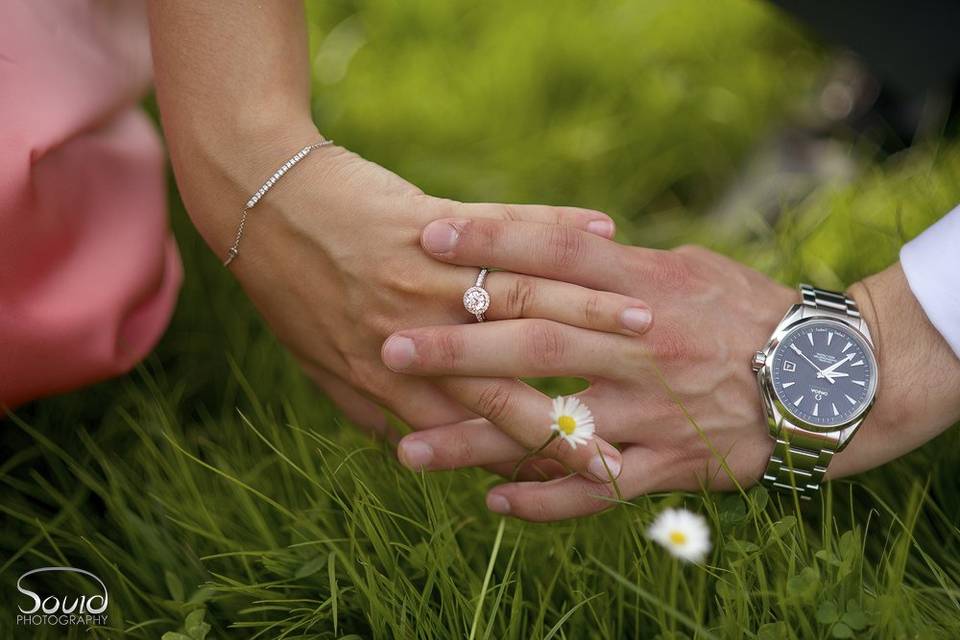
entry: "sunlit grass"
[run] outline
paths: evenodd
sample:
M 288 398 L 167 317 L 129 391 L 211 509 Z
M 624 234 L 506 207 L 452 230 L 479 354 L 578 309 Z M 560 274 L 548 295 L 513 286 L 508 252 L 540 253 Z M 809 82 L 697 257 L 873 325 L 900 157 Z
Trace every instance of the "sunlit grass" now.
M 40 564 L 68 564 L 94 570 L 110 587 L 110 626 L 71 636 L 156 638 L 177 629 L 194 640 L 203 633 L 200 610 L 213 638 L 652 638 L 960 637 L 960 443 L 955 429 L 900 461 L 858 477 L 829 484 L 821 500 L 796 513 L 793 503 L 754 488 L 743 494 L 645 496 L 592 519 L 534 526 L 490 515 L 482 496 L 498 480 L 480 471 L 419 475 L 400 468 L 389 448 L 360 437 L 306 380 L 274 341 L 175 204 L 174 221 L 188 276 L 174 323 L 155 355 L 127 378 L 25 407 L 1 424 L 0 637 L 11 637 L 17 575 Z M 339 46 L 355 49 L 345 77 L 330 85 L 331 71 L 318 69 L 316 112 L 325 132 L 438 194 L 465 199 L 571 202 L 606 209 L 619 218 L 623 239 L 666 246 L 687 241 L 716 242 L 698 214 L 735 172 L 743 154 L 803 97 L 821 54 L 761 5 L 740 2 L 554 3 L 548 12 L 539 4 L 487 2 L 463 11 L 434 0 L 317 4 L 313 9 L 314 32 L 324 33 L 349 18 Z M 803 277 L 838 288 L 894 261 L 900 244 L 960 200 L 960 147 L 924 148 L 873 166 L 852 186 L 818 194 L 739 246 L 715 246 L 792 284 Z M 680 565 L 642 535 L 657 512 L 681 504 L 708 517 L 716 546 L 704 566 Z M 22 637 L 63 638 L 63 630 L 51 629 Z

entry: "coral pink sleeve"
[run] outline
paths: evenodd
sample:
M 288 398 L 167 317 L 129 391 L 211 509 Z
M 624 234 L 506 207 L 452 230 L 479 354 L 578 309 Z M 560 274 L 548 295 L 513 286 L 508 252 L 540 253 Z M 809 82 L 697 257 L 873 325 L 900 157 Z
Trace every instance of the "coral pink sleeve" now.
M 0 403 L 10 407 L 35 398 L 68 390 L 126 372 L 152 349 L 170 320 L 182 276 L 179 256 L 168 226 L 162 146 L 150 121 L 135 105 L 149 84 L 150 62 L 143 4 L 136 2 L 57 1 L 9 0 L 0 4 Z

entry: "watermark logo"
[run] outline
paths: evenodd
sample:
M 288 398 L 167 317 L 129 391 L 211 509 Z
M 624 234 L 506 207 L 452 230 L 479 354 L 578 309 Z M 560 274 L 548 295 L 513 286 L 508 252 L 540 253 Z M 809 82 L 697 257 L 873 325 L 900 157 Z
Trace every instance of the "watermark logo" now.
M 17 625 L 28 626 L 51 625 L 67 626 L 76 625 L 102 625 L 106 623 L 109 598 L 105 584 L 95 575 L 88 571 L 71 567 L 43 567 L 28 571 L 20 576 L 17 582 L 17 590 L 26 597 L 18 604 Z M 99 586 L 75 591 L 52 591 L 41 587 L 42 580 L 37 575 L 52 572 L 71 572 L 88 576 Z

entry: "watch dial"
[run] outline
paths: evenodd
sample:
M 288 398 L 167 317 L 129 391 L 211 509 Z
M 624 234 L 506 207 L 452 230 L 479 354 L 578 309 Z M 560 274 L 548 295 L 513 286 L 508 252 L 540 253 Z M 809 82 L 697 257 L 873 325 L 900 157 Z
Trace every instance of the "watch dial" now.
M 865 411 L 874 396 L 876 388 L 876 363 L 873 354 L 862 337 L 854 330 L 839 321 L 817 320 L 803 323 L 788 333 L 776 348 L 771 373 L 775 393 L 788 413 L 803 422 L 821 426 L 837 426 L 853 419 Z

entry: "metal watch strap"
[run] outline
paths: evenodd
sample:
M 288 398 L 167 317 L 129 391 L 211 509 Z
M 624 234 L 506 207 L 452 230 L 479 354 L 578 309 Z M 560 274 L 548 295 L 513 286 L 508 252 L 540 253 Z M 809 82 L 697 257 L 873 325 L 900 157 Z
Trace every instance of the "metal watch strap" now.
M 803 305 L 814 309 L 859 319 L 860 315 L 857 304 L 854 300 L 845 294 L 816 288 L 806 284 L 800 284 L 800 289 Z
M 818 491 L 828 465 L 834 454 L 833 450 L 826 448 L 817 449 L 800 446 L 786 439 L 777 437 L 775 448 L 763 476 L 764 486 L 782 491 L 791 492 L 795 489 L 801 499 L 808 500 Z
M 836 450 L 821 447 L 822 440 L 802 437 L 802 435 L 792 430 L 790 423 L 785 423 L 777 437 L 775 447 L 762 478 L 764 485 L 778 490 L 790 492 L 795 490 L 801 499 L 809 500 L 819 489 L 828 465 Z M 802 304 L 826 315 L 840 315 L 858 319 L 860 315 L 856 302 L 845 294 L 816 288 L 806 284 L 800 284 Z

